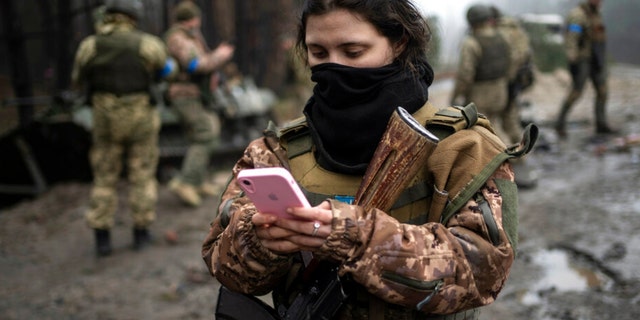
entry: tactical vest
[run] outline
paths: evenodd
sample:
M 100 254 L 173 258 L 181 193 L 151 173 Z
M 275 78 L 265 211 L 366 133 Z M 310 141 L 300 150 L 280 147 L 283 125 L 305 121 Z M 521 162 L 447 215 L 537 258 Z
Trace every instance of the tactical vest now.
M 475 81 L 487 81 L 496 79 L 507 76 L 510 61 L 509 54 L 509 48 L 508 44 L 500 34 L 496 34 L 492 35 L 475 35 L 474 37 L 480 45 L 482 50 L 482 54 L 476 68 Z
M 143 33 L 135 30 L 130 32 L 117 32 L 110 34 L 102 34 L 96 35 L 96 57 L 90 62 L 88 70 L 88 81 L 92 92 L 109 92 L 119 95 L 136 92 L 147 92 L 151 83 L 151 75 L 145 67 L 144 62 L 139 53 Z

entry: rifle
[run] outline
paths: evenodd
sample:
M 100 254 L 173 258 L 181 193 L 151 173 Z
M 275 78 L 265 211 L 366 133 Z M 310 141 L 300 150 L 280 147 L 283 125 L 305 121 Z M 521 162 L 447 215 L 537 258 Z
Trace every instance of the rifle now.
M 418 122 L 403 107 L 398 107 L 392 115 L 356 194 L 354 203 L 362 206 L 367 210 L 374 208 L 386 211 L 390 208 L 410 182 L 412 177 L 424 166 L 425 162 L 437 145 L 439 139 Z M 253 312 L 251 319 L 305 319 L 309 320 L 324 319 L 331 319 L 348 296 L 342 286 L 337 266 L 326 261 L 313 260 L 303 273 L 303 279 L 307 279 L 304 288 L 289 307 L 280 306 L 277 312 L 254 297 L 237 293 L 230 295 L 227 288 L 221 287 L 216 312 L 217 319 L 244 319 L 245 312 Z M 232 299 L 235 301 L 220 301 L 224 299 Z M 257 309 L 266 307 L 268 311 Z
M 376 208 L 386 212 L 390 208 L 410 182 L 412 177 L 424 166 L 426 159 L 430 156 L 440 140 L 416 120 L 403 107 L 398 107 L 392 116 L 365 174 L 355 198 L 355 204 L 363 206 L 367 210 Z

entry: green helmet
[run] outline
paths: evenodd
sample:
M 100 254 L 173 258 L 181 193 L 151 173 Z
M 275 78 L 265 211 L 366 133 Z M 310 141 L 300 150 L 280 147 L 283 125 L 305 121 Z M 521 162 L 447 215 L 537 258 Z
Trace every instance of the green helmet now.
M 92 12 L 93 23 L 101 23 L 104 19 L 104 18 L 106 11 L 106 6 L 104 5 L 103 5 L 96 7 Z
M 96 31 L 100 30 L 103 25 L 104 25 L 106 12 L 106 7 L 105 5 L 101 5 L 93 10 L 92 12 L 92 16 L 94 25 L 94 31 Z
M 197 5 L 191 1 L 182 1 L 175 7 L 174 11 L 175 19 L 180 22 L 183 21 L 187 21 L 196 17 L 201 17 L 201 11 Z
M 468 10 L 466 16 L 468 23 L 472 26 L 486 21 L 492 18 L 494 18 L 494 14 L 493 10 L 489 6 L 481 4 L 473 4 Z
M 143 4 L 141 0 L 105 0 L 106 13 L 121 13 L 126 15 L 130 17 L 135 20 L 139 20 L 143 15 Z

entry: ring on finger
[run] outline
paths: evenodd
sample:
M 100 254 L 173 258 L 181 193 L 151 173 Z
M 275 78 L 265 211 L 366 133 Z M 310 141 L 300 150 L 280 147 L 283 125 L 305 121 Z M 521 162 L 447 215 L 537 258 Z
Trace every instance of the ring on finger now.
M 316 236 L 319 229 L 321 225 L 320 222 L 316 222 L 318 221 L 314 222 L 313 226 L 313 230 L 311 234 L 312 236 Z

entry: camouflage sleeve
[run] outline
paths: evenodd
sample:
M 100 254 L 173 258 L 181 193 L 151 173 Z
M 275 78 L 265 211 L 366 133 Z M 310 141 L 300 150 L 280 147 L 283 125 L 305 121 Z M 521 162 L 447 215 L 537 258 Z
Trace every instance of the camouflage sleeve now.
M 510 165 L 504 163 L 493 175 L 479 192 L 489 204 L 499 235 L 498 244 L 492 244 L 488 225 L 476 201 L 470 200 L 445 226 L 438 223 L 429 223 L 422 225 L 403 224 L 385 213 L 376 209 L 366 212 L 360 207 L 332 201 L 334 220 L 332 233 L 319 252 L 313 252 L 317 256 L 323 256 L 341 262 L 340 274 L 349 274 L 371 293 L 388 302 L 423 311 L 427 313 L 445 314 L 455 310 L 463 310 L 488 304 L 494 301 L 506 281 L 514 256 L 514 252 L 502 224 L 502 198 L 495 182 L 499 179 L 514 181 Z
M 190 73 L 202 73 L 206 74 L 215 71 L 224 61 L 221 60 L 216 56 L 215 51 L 205 52 L 204 43 L 199 43 L 197 38 L 190 37 L 184 32 L 172 32 L 167 39 L 167 45 L 170 55 L 173 56 L 182 69 Z
M 577 7 L 570 11 L 566 19 L 566 30 L 564 43 L 566 56 L 569 63 L 575 63 L 579 58 L 581 48 L 580 47 L 580 41 L 586 31 L 585 28 L 587 19 L 581 8 Z
M 247 197 L 242 195 L 241 190 L 236 182 L 235 177 L 240 170 L 247 168 L 269 167 L 280 166 L 278 159 L 262 138 L 251 143 L 246 149 L 242 158 L 237 162 L 232 171 L 233 175 L 226 188 L 220 200 L 220 207 L 202 247 L 202 255 L 212 275 L 220 282 L 232 290 L 257 295 L 267 294 L 286 275 L 292 262 L 292 255 L 278 255 L 263 247 L 257 237 L 251 219 L 256 212 L 255 207 Z
M 72 82 L 72 86 L 77 87 L 84 83 L 84 68 L 88 63 L 96 54 L 95 40 L 95 36 L 89 36 L 82 41 L 77 49 L 74 61 L 71 78 Z
M 146 61 L 148 70 L 153 71 L 158 71 L 164 68 L 167 60 L 167 52 L 166 48 L 164 44 L 158 37 L 150 35 L 145 35 L 142 39 L 140 46 L 140 54 L 145 61 Z
M 463 42 L 461 49 L 455 84 L 451 100 L 451 105 L 464 105 L 470 102 L 470 90 L 474 80 L 476 71 L 476 66 L 481 56 L 481 48 L 478 42 L 471 37 L 467 37 Z M 465 101 L 456 101 L 461 98 Z

